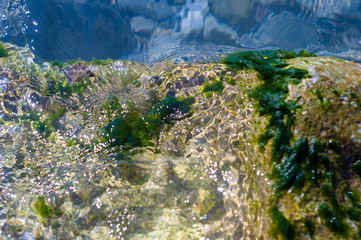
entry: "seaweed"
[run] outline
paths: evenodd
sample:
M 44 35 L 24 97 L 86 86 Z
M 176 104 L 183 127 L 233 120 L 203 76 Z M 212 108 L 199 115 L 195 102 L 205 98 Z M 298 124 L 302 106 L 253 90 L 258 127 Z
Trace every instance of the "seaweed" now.
M 74 65 L 80 63 L 84 63 L 82 62 L 87 63 L 82 60 L 83 59 L 77 58 L 79 59 L 74 59 L 66 61 L 60 61 L 56 60 L 50 61 L 50 65 L 55 66 L 59 68 L 63 68 L 70 65 Z
M 71 95 L 76 94 L 81 95 L 88 87 L 91 83 L 89 79 L 90 78 L 84 79 L 81 80 L 83 81 L 75 82 L 71 82 L 67 81 L 67 78 L 59 73 L 59 72 L 48 71 L 44 73 L 44 77 L 47 79 L 47 84 L 44 90 L 43 90 L 45 95 L 55 95 L 53 94 L 59 95 L 65 98 L 69 98 Z
M 315 234 L 316 228 L 314 222 L 308 219 L 304 219 L 303 223 L 305 228 L 305 229 L 311 237 Z
M 342 93 L 343 92 L 337 89 L 333 88 L 331 90 L 337 97 L 341 97 Z
M 318 100 L 319 104 L 320 107 L 323 113 L 327 112 L 328 111 L 333 109 L 333 107 L 329 100 L 323 97 L 321 93 L 318 89 L 315 89 L 315 92 L 314 92 Z
M 283 159 L 283 161 L 278 165 L 276 170 L 272 174 L 272 178 L 276 180 L 273 187 L 276 194 L 280 193 L 281 191 L 286 190 L 293 186 L 300 190 L 304 184 L 304 172 L 301 165 L 302 161 L 308 156 L 309 152 L 308 147 L 308 143 L 307 139 L 299 139 L 294 145 L 287 157 Z
M 112 63 L 113 63 L 114 60 L 107 58 L 109 59 L 104 60 L 96 59 L 97 58 L 92 58 L 91 62 L 89 63 L 93 65 L 105 66 L 103 65 L 108 65 Z
M 45 199 L 46 198 L 42 196 L 38 196 L 33 206 L 39 216 L 43 218 L 49 218 L 53 216 L 53 210 L 51 206 L 46 204 Z
M 161 128 L 161 124 L 181 120 L 191 115 L 192 114 L 191 107 L 194 102 L 194 98 L 191 97 L 187 98 L 179 98 L 172 96 L 166 96 L 163 100 L 154 106 L 153 109 L 142 115 L 137 108 L 128 109 L 116 119 L 103 128 L 104 132 L 104 141 L 109 142 L 111 147 L 123 145 L 123 149 L 127 149 L 138 146 L 142 147 L 154 145 L 153 144 L 152 140 L 158 137 Z
M 5 48 L 4 44 L 0 42 L 0 57 L 7 57 L 9 54 L 7 50 Z
M 302 50 L 295 56 L 298 57 L 316 57 L 317 55 L 313 52 L 309 52 L 306 50 Z
M 234 86 L 236 83 L 235 79 L 232 77 L 228 75 L 226 76 L 224 76 L 223 79 L 224 81 L 232 86 Z
M 361 102 L 358 97 L 357 94 L 351 91 L 350 94 L 350 95 L 356 104 L 357 106 L 361 108 Z
M 77 59 L 75 59 L 66 61 L 62 61 L 54 60 L 49 63 L 53 66 L 57 66 L 59 68 L 64 68 L 65 66 L 74 65 L 79 63 L 83 63 L 88 65 L 92 65 L 105 66 L 113 63 L 115 61 L 111 59 L 102 60 L 94 58 L 89 62 L 86 62 L 79 58 Z
M 222 81 L 218 80 L 214 80 L 209 83 L 204 83 L 203 87 L 201 92 L 203 96 L 207 97 L 211 97 L 213 95 L 212 92 L 214 92 L 218 94 L 221 94 L 224 88 L 224 85 Z
M 355 221 L 361 221 L 361 206 L 355 206 L 347 208 L 346 213 L 347 211 L 347 213 L 350 218 L 351 219 Z
M 52 109 L 44 115 L 44 113 L 39 111 L 31 111 L 30 113 L 26 113 L 22 115 L 19 119 L 26 122 L 31 123 L 33 127 L 41 136 L 46 138 L 50 136 L 52 132 L 55 132 L 56 127 L 58 120 L 62 117 L 63 117 L 66 112 L 66 108 L 62 106 L 58 106 Z
M 63 68 L 64 66 L 64 62 L 55 60 L 53 61 L 52 61 L 49 63 L 53 66 L 57 66 L 59 68 Z
M 282 212 L 279 211 L 277 207 L 274 207 L 269 210 L 271 216 L 272 222 L 270 228 L 270 234 L 274 239 L 291 240 L 295 238 L 295 232 L 294 225 L 284 216 Z
M 361 160 L 357 160 L 354 164 L 353 162 L 353 167 L 356 173 L 361 177 Z
M 335 233 L 340 236 L 345 237 L 350 236 L 350 233 L 351 229 L 348 225 L 344 223 L 341 216 L 332 210 L 327 204 L 323 202 L 318 207 L 317 212 L 320 217 L 325 221 L 327 227 L 333 231 Z
M 33 204 L 33 207 L 38 215 L 44 220 L 45 220 L 45 223 L 48 223 L 51 218 L 59 217 L 63 214 L 62 210 L 58 207 L 52 207 L 52 206 L 47 204 L 44 196 L 38 196 Z M 56 223 L 55 221 L 55 225 L 57 225 Z

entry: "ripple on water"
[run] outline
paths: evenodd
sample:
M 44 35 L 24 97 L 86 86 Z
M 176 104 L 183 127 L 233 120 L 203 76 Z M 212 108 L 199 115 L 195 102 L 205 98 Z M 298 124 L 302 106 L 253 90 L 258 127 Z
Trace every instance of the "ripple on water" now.
M 71 239 L 81 236 L 92 239 L 199 239 L 256 238 L 262 236 L 263 222 L 259 217 L 263 210 L 258 208 L 259 200 L 253 185 L 255 179 L 262 177 L 255 175 L 248 135 L 254 127 L 249 117 L 251 113 L 247 104 L 234 104 L 241 99 L 239 87 L 225 84 L 224 94 L 215 94 L 210 99 L 199 94 L 203 83 L 225 71 L 223 66 L 215 64 L 190 64 L 173 65 L 169 62 L 155 68 L 156 78 L 147 69 L 138 64 L 122 62 L 120 70 L 110 66 L 99 66 L 103 71 L 93 71 L 94 77 L 89 77 L 92 86 L 66 96 L 55 87 L 49 92 L 52 77 L 66 81 L 66 77 L 52 68 L 42 70 L 36 65 L 26 65 L 21 69 L 11 71 L 24 71 L 22 78 L 32 84 L 20 85 L 18 77 L 9 78 L 4 95 L 9 97 L 9 105 L 2 108 L 3 123 L 0 129 L 0 151 L 1 176 L 0 216 L 1 233 L 4 238 L 42 237 L 46 239 Z M 141 114 L 148 113 L 151 106 L 169 93 L 176 96 L 195 96 L 193 116 L 162 124 L 159 135 L 154 135 L 150 146 L 126 149 L 103 141 L 103 127 L 136 107 Z M 47 216 L 41 216 L 35 204 L 39 196 L 44 197 L 43 206 L 50 210 Z M 48 73 L 41 75 L 40 70 Z M 14 61 L 21 61 L 14 56 Z

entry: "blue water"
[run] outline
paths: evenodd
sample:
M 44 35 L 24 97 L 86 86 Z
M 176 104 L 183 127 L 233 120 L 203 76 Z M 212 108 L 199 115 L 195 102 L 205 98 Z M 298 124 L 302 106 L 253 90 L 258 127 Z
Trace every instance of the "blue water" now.
M 322 55 L 339 56 L 361 61 L 361 0 L 189 0 L 23 0 L 1 0 L 0 7 L 1 22 L 0 27 L 1 40 L 25 46 L 27 43 L 38 57 L 50 60 L 64 60 L 78 58 L 110 58 L 137 59 L 143 61 L 154 61 L 177 55 L 211 55 L 222 50 L 231 50 L 235 47 L 256 49 L 267 48 L 281 48 L 292 50 L 308 49 Z

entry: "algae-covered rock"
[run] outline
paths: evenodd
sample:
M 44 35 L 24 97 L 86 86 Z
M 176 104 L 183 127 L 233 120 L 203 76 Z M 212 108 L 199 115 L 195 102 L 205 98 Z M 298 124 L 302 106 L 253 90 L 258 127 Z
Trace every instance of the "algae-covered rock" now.
M 345 162 L 353 163 L 360 159 L 361 129 L 360 121 L 361 117 L 361 107 L 360 103 L 361 95 L 361 73 L 360 64 L 332 58 L 307 59 L 306 60 L 298 59 L 292 63 L 295 67 L 306 69 L 312 77 L 307 79 L 303 80 L 301 84 L 289 86 L 290 95 L 289 99 L 299 99 L 303 109 L 296 114 L 295 132 L 300 135 L 308 136 L 310 138 L 317 137 L 324 140 L 337 142 L 336 146 L 332 147 L 337 151 L 341 151 Z
M 353 202 L 346 197 L 348 191 L 360 191 L 360 186 L 354 183 L 360 181 L 356 166 L 360 156 L 360 130 L 359 119 L 361 119 L 359 101 L 361 85 L 360 78 L 360 64 L 332 58 L 318 58 L 304 51 L 298 54 L 282 51 L 266 51 L 262 52 L 247 52 L 231 54 L 224 58 L 224 63 L 234 69 L 254 70 L 258 72 L 258 76 L 261 81 L 248 93 L 249 97 L 257 102 L 256 110 L 261 118 L 258 125 L 259 129 L 254 138 L 259 147 L 255 146 L 256 154 L 260 155 L 263 163 L 273 181 L 272 188 L 269 188 L 270 203 L 263 203 L 270 206 L 270 216 L 272 220 L 270 227 L 270 233 L 273 238 L 289 239 L 311 237 L 321 237 L 356 238 L 360 232 L 360 222 L 354 217 L 355 209 L 361 202 Z
M 293 239 L 332 238 L 357 239 L 360 235 L 360 181 L 361 169 L 360 148 L 361 140 L 360 112 L 361 64 L 333 58 L 321 58 L 305 51 L 298 53 L 283 50 L 235 53 L 225 56 L 222 62 L 206 63 L 181 63 L 163 62 L 150 66 L 125 61 L 105 60 L 57 62 L 37 64 L 30 50 L 4 44 L 8 55 L 0 58 L 1 107 L 0 112 L 0 145 L 1 183 L 0 222 L 4 239 L 21 237 L 29 232 L 35 237 L 46 239 L 106 238 L 111 239 L 269 239 Z

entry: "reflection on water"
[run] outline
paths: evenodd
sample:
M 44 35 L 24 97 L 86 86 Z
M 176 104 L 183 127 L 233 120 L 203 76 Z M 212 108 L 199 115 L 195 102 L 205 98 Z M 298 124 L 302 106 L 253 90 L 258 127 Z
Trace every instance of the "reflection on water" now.
M 361 2 L 350 0 L 284 0 L 280 1 L 270 0 L 136 0 L 129 1 L 123 0 L 67 0 L 63 1 L 49 0 L 45 1 L 31 0 L 8 0 L 0 2 L 0 14 L 4 17 L 0 26 L 1 39 L 19 44 L 29 44 L 38 56 L 48 59 L 101 58 L 126 58 L 134 55 L 143 61 L 152 61 L 175 55 L 194 53 L 194 49 L 188 45 L 206 46 L 196 53 L 209 56 L 214 54 L 213 46 L 222 46 L 245 48 L 283 48 L 293 50 L 305 49 L 323 54 L 337 55 L 361 60 Z M 150 57 L 160 52 L 161 58 Z

